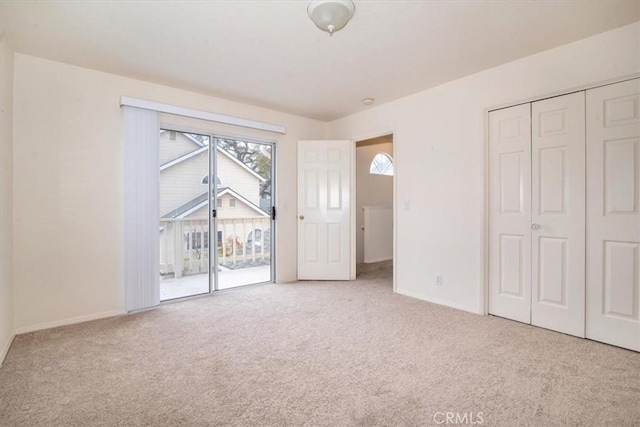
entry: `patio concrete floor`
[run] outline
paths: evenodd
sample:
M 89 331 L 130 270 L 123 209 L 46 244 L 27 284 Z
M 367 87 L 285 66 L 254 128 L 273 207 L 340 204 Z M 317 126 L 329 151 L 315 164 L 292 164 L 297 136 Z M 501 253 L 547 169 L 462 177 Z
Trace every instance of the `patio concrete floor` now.
M 209 289 L 208 278 L 207 274 L 197 274 L 175 278 L 160 278 L 160 299 L 165 300 L 201 294 L 208 293 Z M 270 281 L 270 265 L 259 266 L 233 270 L 222 267 L 218 273 L 218 290 L 233 288 L 234 287 Z

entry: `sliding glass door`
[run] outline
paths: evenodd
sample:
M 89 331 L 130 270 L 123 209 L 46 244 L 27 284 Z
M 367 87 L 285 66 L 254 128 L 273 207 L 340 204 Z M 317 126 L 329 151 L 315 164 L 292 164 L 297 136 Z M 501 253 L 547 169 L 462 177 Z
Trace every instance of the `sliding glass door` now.
M 159 196 L 160 222 L 159 226 L 160 240 L 160 300 L 166 300 L 211 292 L 209 276 L 210 266 L 209 247 L 210 233 L 209 184 L 204 180 L 209 176 L 211 136 L 170 130 L 161 130 L 159 141 L 160 175 Z
M 273 144 L 225 137 L 163 129 L 160 133 L 160 226 L 160 300 L 166 300 L 202 294 L 244 285 L 273 281 L 273 197 L 273 174 L 275 150 Z
M 234 138 L 213 137 L 213 156 L 218 174 L 216 182 L 217 206 L 216 210 L 217 268 L 213 271 L 217 274 L 216 289 L 225 289 L 249 284 L 272 281 L 272 255 L 273 229 L 272 225 L 273 203 L 273 183 L 274 147 L 270 144 Z

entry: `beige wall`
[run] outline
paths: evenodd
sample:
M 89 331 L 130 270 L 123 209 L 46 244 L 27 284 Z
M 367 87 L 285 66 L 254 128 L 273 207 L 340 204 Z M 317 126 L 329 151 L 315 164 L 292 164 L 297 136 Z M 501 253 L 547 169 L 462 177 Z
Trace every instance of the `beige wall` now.
M 369 173 L 371 162 L 377 153 L 386 153 L 393 159 L 393 143 L 382 143 L 373 145 L 357 146 L 356 153 L 356 232 L 357 239 L 356 252 L 356 263 L 364 263 L 364 233 L 363 229 L 364 223 L 364 206 L 391 206 L 393 202 L 393 176 L 373 175 Z
M 640 25 L 634 24 L 495 68 L 332 122 L 328 126 L 321 122 L 173 88 L 18 54 L 14 57 L 13 184 L 11 188 L 10 157 L 2 162 L 2 228 L 10 231 L 2 236 L 3 261 L 11 260 L 10 213 L 13 207 L 13 282 L 8 265 L 2 268 L 2 292 L 10 292 L 13 283 L 15 328 L 20 332 L 118 313 L 123 311 L 122 120 L 119 97 L 125 95 L 287 126 L 288 132 L 284 136 L 161 114 L 161 122 L 194 127 L 227 134 L 278 141 L 277 206 L 279 213 L 277 247 L 277 277 L 279 282 L 295 280 L 296 271 L 296 220 L 296 142 L 301 139 L 344 138 L 360 139 L 385 131 L 394 131 L 397 241 L 396 266 L 398 292 L 475 312 L 482 312 L 483 302 L 481 255 L 483 222 L 481 214 L 485 109 L 640 72 Z M 11 150 L 10 111 L 3 111 L 3 155 Z M 11 67 L 3 60 L 2 88 L 11 87 L 4 76 Z M 434 286 L 435 274 L 443 274 L 443 287 Z M 11 309 L 3 297 L 3 316 Z M 13 206 L 9 195 L 13 187 Z
M 640 72 L 640 24 L 636 23 L 510 63 L 329 123 L 329 137 L 358 139 L 385 131 L 393 130 L 395 156 L 397 247 L 395 263 L 397 292 L 474 312 L 484 312 L 483 268 L 481 254 L 484 224 L 482 199 L 484 170 L 485 109 L 535 98 Z M 435 286 L 436 274 L 442 274 L 444 286 Z
M 295 186 L 286 185 L 296 180 L 296 142 L 301 139 L 321 139 L 326 137 L 326 125 L 320 122 L 270 110 L 20 54 L 15 55 L 14 152 L 14 245 L 15 325 L 19 332 L 119 313 L 124 310 L 123 271 L 123 164 L 122 160 L 123 114 L 118 102 L 122 95 L 135 97 L 287 126 L 287 135 L 280 135 L 161 115 L 161 122 L 207 129 L 218 132 L 277 141 L 278 166 L 277 173 L 281 183 L 277 190 L 278 225 L 277 278 L 280 282 L 296 280 L 296 249 L 287 242 L 295 241 L 296 231 L 295 215 L 296 199 Z
M 12 248 L 13 242 L 12 238 L 13 208 L 12 192 L 13 158 L 12 148 L 13 132 L 13 70 L 14 54 L 2 36 L 0 28 L 0 365 L 4 359 L 14 334 L 13 287 L 13 252 Z

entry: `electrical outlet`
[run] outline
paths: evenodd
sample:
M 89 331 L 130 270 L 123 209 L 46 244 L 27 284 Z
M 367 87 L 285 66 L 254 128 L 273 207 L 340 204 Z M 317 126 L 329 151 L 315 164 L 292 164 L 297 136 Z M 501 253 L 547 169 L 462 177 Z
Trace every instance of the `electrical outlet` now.
M 438 286 L 442 286 L 442 275 L 438 274 L 439 275 L 436 275 L 435 285 Z
M 405 200 L 404 203 L 404 210 L 410 210 L 410 200 Z

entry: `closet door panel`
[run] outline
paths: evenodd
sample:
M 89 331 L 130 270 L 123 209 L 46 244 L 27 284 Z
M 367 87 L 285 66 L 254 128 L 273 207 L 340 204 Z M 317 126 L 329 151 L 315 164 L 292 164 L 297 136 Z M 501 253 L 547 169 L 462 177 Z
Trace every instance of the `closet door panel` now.
M 584 338 L 585 303 L 585 92 L 579 92 L 532 103 L 532 315 L 531 324 Z
M 635 350 L 640 352 L 640 80 L 636 79 L 587 91 L 587 185 L 588 197 L 587 220 L 587 307 L 586 334 L 588 338 Z
M 531 168 L 530 104 L 522 105 L 495 111 L 489 112 L 489 208 L 489 260 L 489 313 L 495 315 L 523 322 L 530 323 L 531 232 L 530 228 Z

